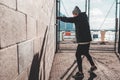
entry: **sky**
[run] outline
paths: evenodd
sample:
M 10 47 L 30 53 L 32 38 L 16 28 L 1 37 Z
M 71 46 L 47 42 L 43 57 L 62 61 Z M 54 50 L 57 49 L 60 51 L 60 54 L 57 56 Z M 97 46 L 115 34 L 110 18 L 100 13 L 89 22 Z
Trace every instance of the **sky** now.
M 93 29 L 105 30 L 106 29 L 115 29 L 115 0 L 89 0 L 91 1 L 90 14 L 90 28 Z M 79 6 L 79 7 L 83 13 L 84 11 L 85 13 L 85 0 L 62 0 L 61 5 L 61 12 L 67 16 L 67 17 L 71 17 L 72 16 L 72 12 L 75 6 Z M 104 23 L 105 16 L 107 15 L 107 14 L 109 10 L 111 11 L 110 12 L 105 21 Z M 64 9 L 63 4 L 64 4 L 66 11 Z M 113 7 L 112 8 L 111 7 L 113 4 Z M 110 7 L 112 9 L 110 10 Z

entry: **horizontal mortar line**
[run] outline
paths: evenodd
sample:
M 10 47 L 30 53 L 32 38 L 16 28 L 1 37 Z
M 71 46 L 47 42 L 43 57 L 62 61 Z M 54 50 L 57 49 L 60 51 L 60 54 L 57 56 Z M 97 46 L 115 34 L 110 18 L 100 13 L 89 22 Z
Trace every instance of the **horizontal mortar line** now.
M 6 5 L 2 3 L 0 3 L 0 5 L 4 6 L 15 11 L 17 10 L 13 8 L 8 6 L 9 5 Z
M 27 14 L 21 11 L 17 10 L 16 11 L 25 15 L 27 15 Z
M 25 68 L 24 68 L 22 72 L 18 72 L 18 74 L 15 78 L 14 80 L 17 80 L 20 75 L 26 71 L 28 71 L 30 66 L 30 64 L 27 64 L 29 65 Z M 28 76 L 29 76 L 28 72 L 27 75 Z
M 6 5 L 2 3 L 0 3 L 0 5 L 4 6 L 14 11 L 21 13 L 25 15 L 27 15 L 27 14 L 21 11 L 15 9 Z
M 19 44 L 24 42 L 34 40 L 34 38 L 32 39 L 26 40 L 15 43 L 4 47 L 1 47 L 0 49 L 3 49 L 11 47 Z
M 4 49 L 17 45 L 17 43 L 13 44 L 3 47 L 0 48 L 0 50 Z
M 17 80 L 18 76 L 19 76 L 26 71 L 30 71 L 29 70 L 31 67 L 30 68 L 31 64 L 30 62 L 25 68 L 22 68 L 24 69 L 20 72 L 18 72 L 18 74 L 15 79 L 16 80 Z M 29 76 L 28 72 L 27 75 Z M 18 64 L 18 66 L 19 66 L 19 65 Z M 19 71 L 19 68 L 18 69 Z
M 18 10 L 17 8 L 17 12 L 21 13 L 30 17 L 35 19 L 36 20 L 33 16 L 29 15 L 28 14 Z

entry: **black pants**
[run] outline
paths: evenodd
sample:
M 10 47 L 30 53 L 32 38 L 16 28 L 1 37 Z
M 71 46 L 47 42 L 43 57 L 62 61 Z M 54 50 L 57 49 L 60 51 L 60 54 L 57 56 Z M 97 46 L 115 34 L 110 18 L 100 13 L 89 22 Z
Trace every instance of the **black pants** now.
M 83 44 L 85 45 L 81 44 L 78 44 L 77 50 L 76 53 L 76 57 L 79 71 L 82 72 L 83 72 L 82 69 L 82 60 L 81 55 L 82 55 L 86 56 L 92 67 L 93 66 L 95 65 L 92 59 L 92 58 L 89 53 L 89 48 L 90 44 Z

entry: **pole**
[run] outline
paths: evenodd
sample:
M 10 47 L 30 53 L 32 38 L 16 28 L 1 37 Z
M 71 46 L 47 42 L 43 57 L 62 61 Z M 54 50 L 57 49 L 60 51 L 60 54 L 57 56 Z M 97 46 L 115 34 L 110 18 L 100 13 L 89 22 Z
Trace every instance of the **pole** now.
M 87 14 L 87 2 L 88 4 L 87 0 L 85 0 L 85 11 Z
M 90 0 L 88 0 L 88 21 L 90 21 Z
M 115 53 L 116 51 L 116 49 L 117 37 L 118 25 L 118 20 L 117 16 L 118 8 L 117 3 L 118 5 L 118 0 L 116 0 L 116 5 L 115 18 L 115 23 L 116 21 L 115 26 L 115 38 L 114 49 Z
M 119 2 L 119 37 L 118 48 L 118 52 L 120 55 L 120 0 Z
M 58 48 L 57 42 L 58 42 L 57 38 L 57 34 L 58 26 L 58 20 L 56 19 L 56 51 L 55 51 L 57 54 Z M 58 13 L 58 0 L 56 0 L 56 17 L 57 19 Z
M 56 54 L 58 52 L 59 46 L 59 31 L 58 33 L 59 29 L 60 21 L 56 19 Z M 60 0 L 56 0 L 56 17 L 60 16 Z
M 59 36 L 58 45 L 58 51 L 60 48 L 60 19 L 59 21 L 59 27 L 58 32 L 59 30 L 58 34 Z M 59 15 L 60 17 L 60 12 L 61 10 L 60 11 L 61 7 L 60 9 L 61 5 L 61 1 L 59 0 Z

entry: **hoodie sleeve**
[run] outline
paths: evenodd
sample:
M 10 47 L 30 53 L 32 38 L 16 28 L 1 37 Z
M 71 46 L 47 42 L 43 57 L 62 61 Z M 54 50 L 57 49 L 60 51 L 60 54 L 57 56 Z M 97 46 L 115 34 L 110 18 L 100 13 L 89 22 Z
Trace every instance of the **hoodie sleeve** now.
M 77 17 L 60 17 L 56 18 L 64 22 L 74 23 L 76 21 Z

